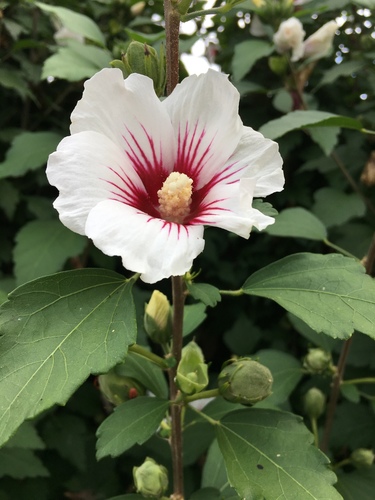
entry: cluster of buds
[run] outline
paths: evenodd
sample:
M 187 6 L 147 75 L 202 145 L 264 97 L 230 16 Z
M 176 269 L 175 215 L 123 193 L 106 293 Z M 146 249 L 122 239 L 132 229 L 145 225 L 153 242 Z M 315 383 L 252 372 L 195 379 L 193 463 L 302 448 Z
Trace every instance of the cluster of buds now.
M 159 96 L 163 96 L 166 82 L 166 61 L 165 52 L 163 46 L 160 47 L 159 53 L 152 47 L 145 43 L 135 41 L 131 41 L 125 54 L 123 54 L 121 60 L 115 60 L 111 62 L 112 67 L 115 67 L 121 69 L 125 78 L 134 73 L 145 75 L 152 79 L 154 85 L 155 93 Z
M 224 364 L 223 368 L 218 377 L 218 385 L 220 394 L 227 400 L 234 403 L 240 403 L 244 405 L 251 406 L 263 400 L 272 394 L 272 388 L 273 378 L 269 369 L 260 363 L 250 358 L 240 358 L 236 360 L 231 360 Z
M 320 348 L 309 348 L 308 352 L 303 361 L 303 366 L 306 371 L 311 374 L 322 375 L 331 375 L 335 373 L 336 369 L 332 361 L 332 357 L 330 353 Z

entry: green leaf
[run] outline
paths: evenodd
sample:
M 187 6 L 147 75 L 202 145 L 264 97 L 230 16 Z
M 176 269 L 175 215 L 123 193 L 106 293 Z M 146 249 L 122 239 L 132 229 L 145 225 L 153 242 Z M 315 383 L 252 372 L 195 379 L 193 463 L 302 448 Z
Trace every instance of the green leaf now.
M 340 340 L 331 338 L 326 335 L 320 334 L 315 331 L 309 327 L 306 323 L 299 318 L 288 312 L 287 316 L 294 328 L 296 330 L 311 343 L 329 352 L 331 352 L 335 346 L 340 347 L 342 344 Z
M 114 457 L 119 455 L 136 444 L 142 444 L 150 438 L 155 433 L 161 422 L 169 406 L 169 402 L 155 397 L 139 397 L 128 401 L 118 406 L 114 411 L 100 426 L 97 432 L 98 439 L 97 444 L 97 458 L 100 459 L 108 455 Z
M 52 14 L 58 18 L 62 25 L 72 32 L 80 35 L 104 46 L 105 44 L 105 40 L 104 36 L 95 22 L 87 16 L 63 7 L 52 6 L 41 2 L 35 2 L 36 7 L 37 6 L 45 12 Z
M 206 319 L 207 315 L 205 311 L 207 307 L 202 303 L 196 303 L 198 304 L 187 305 L 184 309 L 183 332 L 183 336 L 186 336 L 193 332 L 202 322 Z
M 288 208 L 279 213 L 275 220 L 274 224 L 267 227 L 266 232 L 271 235 L 276 236 L 302 238 L 321 241 L 327 238 L 327 232 L 325 227 L 319 219 L 310 212 L 303 208 L 297 207 Z
M 59 48 L 57 52 L 46 60 L 43 66 L 42 73 L 42 80 L 51 76 L 74 82 L 79 81 L 83 79 L 92 77 L 95 73 L 108 66 L 110 62 L 113 58 L 109 51 L 92 45 L 84 45 L 71 39 L 65 46 Z
M 76 256 L 82 253 L 87 243 L 86 238 L 71 231 L 61 224 L 60 220 L 48 220 L 44 221 L 32 221 L 25 225 L 19 232 L 16 237 L 16 245 L 14 249 L 15 273 L 18 285 L 44 275 L 50 274 L 60 271 L 66 260 L 70 257 Z
M 163 372 L 161 369 L 144 357 L 136 353 L 128 352 L 126 357 L 124 363 L 116 367 L 116 373 L 123 376 L 131 377 L 137 380 L 153 393 L 155 396 L 166 399 L 168 396 L 168 386 Z
M 319 145 L 327 157 L 329 156 L 338 143 L 338 136 L 340 132 L 340 127 L 322 127 L 316 126 L 318 127 L 309 128 L 308 130 L 311 137 L 313 141 Z
M 356 470 L 348 473 L 338 475 L 338 481 L 336 488 L 345 500 L 373 500 L 375 488 L 375 468 L 374 464 L 371 468 L 367 469 Z
M 269 55 L 274 51 L 274 47 L 267 42 L 260 40 L 247 40 L 236 45 L 235 44 L 234 54 L 232 62 L 233 78 L 236 82 L 242 79 L 251 69 L 258 60 Z
M 279 405 L 287 401 L 290 395 L 302 378 L 302 367 L 300 362 L 293 356 L 277 350 L 268 349 L 259 351 L 252 357 L 264 365 L 271 371 L 273 378 L 272 394 L 263 402 L 259 403 L 261 405 Z
M 366 205 L 360 196 L 356 193 L 347 194 L 341 191 L 327 187 L 316 191 L 314 195 L 315 203 L 312 209 L 318 218 L 323 221 L 326 227 L 330 227 L 342 224 L 353 218 L 365 216 L 366 210 Z
M 221 301 L 221 296 L 219 290 L 214 286 L 209 284 L 203 283 L 187 283 L 187 288 L 192 297 L 200 301 L 207 306 L 214 307 Z
M 241 356 L 248 355 L 254 352 L 254 348 L 257 343 L 262 337 L 262 330 L 242 312 L 234 322 L 229 330 L 225 331 L 223 339 L 225 343 L 232 353 Z
M 0 70 L 0 84 L 2 87 L 11 89 L 15 91 L 24 99 L 27 97 L 31 97 L 33 96 L 28 86 L 28 84 L 23 73 L 20 71 L 13 69 L 9 69 L 2 67 Z
M 319 81 L 318 87 L 328 84 L 332 83 L 338 78 L 342 76 L 349 76 L 353 73 L 359 71 L 364 66 L 364 62 L 359 60 L 352 60 L 354 61 L 344 62 L 338 65 L 334 65 L 334 66 L 324 71 L 324 75 L 320 82 Z
M 348 338 L 355 329 L 375 339 L 375 282 L 370 276 L 366 275 L 364 267 L 358 262 L 353 259 L 336 254 L 324 255 L 301 253 L 286 257 L 256 272 L 244 283 L 243 290 L 245 294 L 266 297 L 273 300 L 290 312 L 301 319 L 317 332 L 322 332 L 335 338 Z
M 272 139 L 276 139 L 293 130 L 315 126 L 326 127 L 337 127 L 354 129 L 359 130 L 363 129 L 360 121 L 352 118 L 321 111 L 309 111 L 295 110 L 277 119 L 270 121 L 261 127 L 259 131 L 266 137 Z
M 360 392 L 357 387 L 353 384 L 346 384 L 340 386 L 340 391 L 343 397 L 349 401 L 353 403 L 359 403 L 361 398 L 361 396 Z
M 288 413 L 253 408 L 243 411 L 229 413 L 216 428 L 219 445 L 224 457 L 230 482 L 241 498 L 257 500 L 288 500 L 292 499 L 305 500 L 338 500 L 342 497 L 332 486 L 336 478 L 334 473 L 328 469 L 328 459 L 316 447 L 312 445 L 313 437 L 303 424 L 301 418 Z
M 215 488 L 209 487 L 205 487 L 193 493 L 189 498 L 189 500 L 221 500 L 222 498 L 220 491 Z
M 34 170 L 46 164 L 49 154 L 53 152 L 62 138 L 62 135 L 52 132 L 23 132 L 14 138 L 11 145 L 6 154 L 6 158 L 0 165 L 0 178 L 11 177 L 18 177 L 23 175 L 30 170 Z
M 124 359 L 128 346 L 136 341 L 136 328 L 135 311 L 131 292 L 133 280 L 126 281 L 119 274 L 103 270 L 82 269 L 60 273 L 33 281 L 18 288 L 9 295 L 9 300 L 0 307 L 0 401 L 0 444 L 6 441 L 23 421 L 56 404 L 65 404 L 68 399 L 90 374 L 105 372 Z
M 44 449 L 45 445 L 44 443 L 38 434 L 33 424 L 29 421 L 25 421 L 17 430 L 16 432 L 9 440 L 5 445 L 5 447 L 14 448 L 20 448 L 36 450 L 37 449 Z
M 221 492 L 222 498 L 227 498 L 228 496 L 235 495 L 235 491 L 230 487 L 228 479 L 224 459 L 219 447 L 218 441 L 215 439 L 209 448 L 203 469 L 202 478 L 202 487 L 212 487 L 217 489 Z
M 0 450 L 0 477 L 9 476 L 15 479 L 20 479 L 40 477 L 48 477 L 49 473 L 39 458 L 35 455 L 33 451 L 29 449 L 15 448 L 9 448 L 5 447 Z

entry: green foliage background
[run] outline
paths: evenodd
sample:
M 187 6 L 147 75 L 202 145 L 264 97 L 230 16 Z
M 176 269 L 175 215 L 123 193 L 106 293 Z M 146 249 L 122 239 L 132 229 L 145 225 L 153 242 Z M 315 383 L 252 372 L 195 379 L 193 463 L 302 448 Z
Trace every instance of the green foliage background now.
M 336 363 L 343 339 L 355 331 L 345 378 L 375 377 L 374 317 L 367 318 L 366 300 L 372 302 L 373 288 L 357 274 L 349 277 L 353 263 L 347 266 L 347 282 L 364 293 L 350 298 L 361 303 L 361 314 L 341 318 L 343 323 L 337 330 L 325 320 L 318 328 L 329 336 L 316 333 L 315 304 L 321 281 L 313 279 L 320 265 L 319 256 L 304 265 L 304 253 L 331 254 L 338 250 L 362 260 L 370 247 L 375 225 L 375 136 L 359 132 L 363 128 L 375 131 L 375 41 L 374 34 L 375 12 L 372 0 L 312 0 L 295 10 L 308 35 L 333 18 L 340 17 L 346 22 L 335 37 L 331 55 L 317 62 L 302 92 L 310 114 L 302 114 L 288 77 L 289 69 L 275 72 L 275 65 L 284 63 L 267 37 L 254 37 L 249 30 L 255 4 L 247 0 L 226 13 L 214 16 L 209 26 L 197 17 L 194 34 L 181 36 L 181 50 L 187 53 L 198 39 L 205 40 L 208 54 L 231 78 L 241 94 L 240 114 L 244 123 L 277 140 L 284 160 L 286 183 L 284 191 L 267 199 L 280 212 L 276 223 L 263 233 L 253 232 L 249 242 L 220 230 L 206 229 L 206 250 L 195 262 L 194 271 L 202 270 L 198 280 L 221 289 L 245 289 L 246 296 L 238 298 L 224 297 L 215 309 L 218 298 L 212 290 L 192 288 L 185 319 L 185 337 L 195 336 L 211 366 L 212 385 L 222 363 L 232 354 L 257 356 L 272 372 L 275 380 L 274 395 L 259 410 L 266 419 L 274 407 L 302 415 L 302 398 L 309 387 L 316 386 L 329 394 L 330 377 L 305 375 L 301 361 L 309 347 L 319 346 L 331 352 Z M 97 278 L 98 286 L 116 290 L 123 270 L 119 261 L 103 255 L 84 238 L 69 232 L 60 222 L 51 204 L 57 193 L 47 182 L 44 171 L 47 157 L 69 130 L 69 116 L 82 93 L 83 81 L 124 53 L 132 38 L 158 47 L 164 38 L 162 1 L 136 2 L 129 0 L 61 0 L 44 3 L 25 1 L 0 2 L 0 300 L 5 301 L 8 293 L 27 282 L 56 272 L 90 268 L 108 268 L 106 277 L 82 270 L 81 284 Z M 95 433 L 110 411 L 102 399 L 89 370 L 82 370 L 80 384 L 72 397 L 55 401 L 67 405 L 35 408 L 28 414 L 36 419 L 25 422 L 0 451 L 0 500 L 53 500 L 61 498 L 106 499 L 132 491 L 131 469 L 149 455 L 170 468 L 169 450 L 164 441 L 145 434 L 143 448 L 132 442 L 123 454 L 99 450 L 100 462 L 95 458 Z M 238 498 L 227 482 L 222 458 L 211 426 L 188 411 L 185 441 L 186 486 L 188 499 Z M 338 463 L 358 447 L 375 448 L 375 391 L 370 384 L 343 390 L 335 420 L 329 457 Z M 276 282 L 265 291 L 263 285 L 273 273 L 269 265 L 277 266 L 278 277 L 295 253 L 299 253 L 299 288 L 290 291 L 289 303 L 302 301 L 310 307 L 304 317 L 275 295 Z M 375 486 L 375 466 L 363 471 L 349 467 L 337 471 L 339 480 L 337 489 L 345 499 L 372 500 Z M 138 321 L 138 344 L 148 344 L 142 325 L 143 304 L 149 299 L 151 288 L 137 283 L 133 289 Z M 88 314 L 84 334 L 92 334 L 93 343 L 100 343 L 103 331 Z M 222 448 L 235 423 L 228 415 L 217 436 Z M 56 40 L 55 33 L 63 25 L 81 36 L 63 41 Z M 234 407 L 226 404 L 206 411 L 213 418 L 224 415 Z M 124 284 L 119 292 L 124 307 L 134 307 Z M 104 371 L 117 362 L 115 351 L 109 361 L 95 366 L 94 372 Z M 22 346 L 15 345 L 15 357 L 22 367 Z M 152 403 L 158 416 L 165 408 L 157 399 Z M 336 306 L 333 299 L 326 303 L 326 318 Z M 169 283 L 160 283 L 160 289 L 169 294 Z M 52 380 L 51 393 L 58 387 L 59 379 Z M 135 332 L 135 325 L 126 325 L 126 332 Z M 293 431 L 300 425 L 295 419 L 290 424 Z M 203 9 L 203 2 L 196 2 L 194 10 Z M 331 262 L 344 258 L 332 254 Z M 181 64 L 181 78 L 188 74 Z M 15 300 L 25 300 L 15 291 Z M 150 422 L 153 433 L 158 423 Z

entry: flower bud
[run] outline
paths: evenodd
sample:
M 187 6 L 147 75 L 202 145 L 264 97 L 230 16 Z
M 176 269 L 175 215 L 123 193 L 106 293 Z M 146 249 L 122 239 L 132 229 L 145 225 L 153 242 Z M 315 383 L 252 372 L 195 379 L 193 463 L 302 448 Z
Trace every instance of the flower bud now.
M 308 58 L 314 60 L 322 58 L 329 54 L 332 47 L 333 38 L 337 29 L 338 29 L 338 24 L 332 20 L 325 24 L 319 29 L 309 37 L 307 38 L 303 44 L 303 57 Z
M 279 24 L 282 19 L 285 19 L 292 15 L 293 11 L 293 0 L 252 0 L 256 7 L 255 11 L 265 23 L 269 24 L 273 26 Z
M 220 393 L 226 400 L 235 403 L 239 403 L 250 406 L 261 401 L 270 395 L 273 381 L 272 375 L 269 369 L 260 363 L 249 358 L 239 358 L 241 359 L 231 361 L 223 368 L 218 377 L 218 385 Z
M 277 52 L 281 54 L 285 53 L 291 50 L 292 54 L 291 61 L 297 61 L 303 56 L 304 50 L 303 40 L 305 35 L 302 24 L 297 18 L 292 17 L 281 23 L 278 30 L 274 35 L 273 40 L 275 44 Z
M 326 398 L 324 394 L 320 389 L 313 387 L 307 391 L 304 397 L 304 410 L 310 419 L 318 419 L 323 413 L 325 409 L 326 403 Z
M 177 369 L 176 382 L 177 386 L 184 394 L 191 395 L 200 392 L 207 386 L 209 381 L 208 376 L 208 365 L 204 363 L 204 359 L 202 351 L 198 345 L 193 340 L 182 349 L 182 357 Z
M 125 377 L 117 374 L 114 369 L 106 374 L 103 374 L 98 377 L 98 382 L 100 390 L 109 402 L 116 406 L 128 400 L 145 394 L 146 390 L 144 386 L 134 379 L 130 377 Z
M 303 364 L 304 368 L 311 374 L 319 374 L 328 373 L 332 374 L 334 371 L 334 367 L 332 363 L 332 358 L 330 353 L 320 348 L 311 348 L 308 352 L 304 359 Z
M 141 494 L 145 497 L 160 499 L 168 488 L 168 470 L 163 466 L 158 464 L 151 458 L 147 457 L 141 466 L 133 468 L 133 476 L 135 485 L 137 492 Z
M 161 45 L 159 53 L 152 47 L 143 42 L 133 41 L 129 45 L 125 55 L 123 55 L 121 60 L 115 60 L 110 63 L 112 67 L 120 68 L 123 72 L 125 78 L 126 77 L 133 73 L 137 73 L 147 76 L 153 80 L 154 88 L 157 95 L 161 96 L 164 92 L 166 80 L 166 62 L 164 49 Z
M 363 468 L 367 468 L 371 467 L 374 461 L 375 456 L 372 450 L 363 448 L 358 448 L 352 452 L 350 457 L 351 461 L 351 462 L 355 467 L 359 469 Z
M 146 2 L 144 1 L 138 1 L 130 7 L 130 11 L 134 17 L 142 13 L 146 5 Z
M 144 325 L 147 335 L 155 342 L 161 344 L 165 344 L 170 340 L 172 333 L 172 315 L 170 302 L 166 296 L 158 290 L 154 290 L 148 304 L 146 304 L 144 318 Z

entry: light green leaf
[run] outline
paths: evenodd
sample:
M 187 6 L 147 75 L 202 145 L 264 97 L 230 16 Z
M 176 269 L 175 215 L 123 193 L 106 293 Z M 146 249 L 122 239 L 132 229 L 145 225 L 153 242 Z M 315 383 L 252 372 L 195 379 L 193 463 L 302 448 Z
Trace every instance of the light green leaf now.
M 5 447 L 0 450 L 0 477 L 9 476 L 15 479 L 20 479 L 40 477 L 48 477 L 50 474 L 39 458 L 35 455 L 33 451 L 29 449 L 15 448 L 9 448 Z
M 104 46 L 105 44 L 105 40 L 104 36 L 95 22 L 87 16 L 63 7 L 52 6 L 41 2 L 37 2 L 34 4 L 45 12 L 50 13 L 56 16 L 64 27 L 73 32 L 98 43 Z
M 318 127 L 308 128 L 309 133 L 313 141 L 319 145 L 327 157 L 329 156 L 338 143 L 338 136 L 340 132 L 340 127 L 322 127 L 316 126 Z
M 261 127 L 259 131 L 266 137 L 272 139 L 276 139 L 293 130 L 315 126 L 350 128 L 351 129 L 362 130 L 362 125 L 360 121 L 353 118 L 337 115 L 331 113 L 319 111 L 309 111 L 295 110 L 277 119 L 270 121 Z
M 311 208 L 318 218 L 323 221 L 326 227 L 330 227 L 342 224 L 356 217 L 362 217 L 366 211 L 366 205 L 360 196 L 356 193 L 347 194 L 333 188 L 326 187 L 316 191 L 314 195 L 315 201 L 314 206 Z
M 269 405 L 279 405 L 287 401 L 290 395 L 301 379 L 302 377 L 302 367 L 300 362 L 295 357 L 284 352 L 270 349 L 258 351 L 253 357 L 264 365 L 271 371 L 273 378 L 272 394 L 263 402 L 259 403 L 260 405 L 264 404 Z
M 360 402 L 361 396 L 360 392 L 357 387 L 353 384 L 346 384 L 340 386 L 340 391 L 343 397 L 349 401 L 353 403 L 357 403 L 358 404 Z
M 348 62 L 344 62 L 338 65 L 335 65 L 329 69 L 325 70 L 324 75 L 320 82 L 319 81 L 318 87 L 328 84 L 332 83 L 338 78 L 342 76 L 349 76 L 353 73 L 359 71 L 364 65 L 364 61 L 354 60 Z
M 45 221 L 32 221 L 25 225 L 19 232 L 16 237 L 16 244 L 14 249 L 15 275 L 17 280 L 17 284 L 22 284 L 33 279 L 60 271 L 66 260 L 70 257 L 76 256 L 82 253 L 87 243 L 86 238 L 71 231 L 61 224 L 60 220 L 49 220 Z
M 326 335 L 320 334 L 315 331 L 309 327 L 306 323 L 299 318 L 288 312 L 287 316 L 289 320 L 295 329 L 304 337 L 308 340 L 314 345 L 320 347 L 326 351 L 331 352 L 335 346 L 339 348 L 342 344 L 340 340 L 331 338 Z
M 62 138 L 62 135 L 52 132 L 23 132 L 14 138 L 11 145 L 6 154 L 6 158 L 0 165 L 0 178 L 11 177 L 19 177 L 31 170 L 35 170 L 40 167 L 46 164 L 49 154 L 53 152 Z
M 98 439 L 97 444 L 97 458 L 100 459 L 108 455 L 114 457 L 119 455 L 136 444 L 142 444 L 150 438 L 155 433 L 161 422 L 169 406 L 169 402 L 155 397 L 139 397 L 128 401 L 116 407 L 114 411 L 100 426 L 97 432 Z
M 204 464 L 202 476 L 202 487 L 211 487 L 216 488 L 220 491 L 222 498 L 226 498 L 229 496 L 236 495 L 234 490 L 229 484 L 224 459 L 219 447 L 218 441 L 215 439 L 212 443 L 208 451 L 206 459 Z
M 221 301 L 221 297 L 220 293 L 218 289 L 212 285 L 204 283 L 187 283 L 187 288 L 192 297 L 200 301 L 207 306 L 214 307 Z
M 30 282 L 18 288 L 9 295 L 9 300 L 0 307 L 0 410 L 0 444 L 6 442 L 23 421 L 56 404 L 65 404 L 74 391 L 83 383 L 90 374 L 106 372 L 124 359 L 128 346 L 136 341 L 136 326 L 135 311 L 131 292 L 133 281 L 127 281 L 119 274 L 103 270 L 82 269 L 57 274 Z
M 102 69 L 109 66 L 110 61 L 113 59 L 109 51 L 92 45 L 84 45 L 74 40 L 67 42 L 66 46 L 60 47 L 56 53 L 48 58 L 43 65 L 42 74 L 42 79 L 46 79 L 50 76 L 63 79 L 74 82 L 89 78 Z
M 348 473 L 338 475 L 338 482 L 336 487 L 345 500 L 373 500 L 375 488 L 375 468 L 374 464 L 371 468 L 367 469 L 356 470 Z
M 244 411 L 229 413 L 216 428 L 218 442 L 225 461 L 230 483 L 234 487 L 241 498 L 256 500 L 289 500 L 293 499 L 304 500 L 338 500 L 342 497 L 332 486 L 336 478 L 334 473 L 328 469 L 328 459 L 316 447 L 312 445 L 313 437 L 303 424 L 301 418 L 291 414 L 277 411 L 252 408 Z
M 161 369 L 144 357 L 136 353 L 128 352 L 126 357 L 124 363 L 116 367 L 116 373 L 123 376 L 131 377 L 137 380 L 153 393 L 155 396 L 166 399 L 168 396 L 168 386 L 163 372 Z
M 325 227 L 319 219 L 310 212 L 303 208 L 297 207 L 288 208 L 279 213 L 275 220 L 274 224 L 267 227 L 265 231 L 269 234 L 275 236 L 302 238 L 321 241 L 327 238 L 327 232 Z
M 267 42 L 260 40 L 247 40 L 236 45 L 235 46 L 234 54 L 232 62 L 233 78 L 236 82 L 242 79 L 251 69 L 258 60 L 269 55 L 274 51 L 274 47 Z
M 286 257 L 256 272 L 244 283 L 243 290 L 245 294 L 266 297 L 275 301 L 287 310 L 301 319 L 317 332 L 322 332 L 333 337 L 348 338 L 355 329 L 375 339 L 375 282 L 370 276 L 366 275 L 364 267 L 358 262 L 353 259 L 336 254 L 324 255 L 301 253 Z
M 29 421 L 25 421 L 17 430 L 15 434 L 11 438 L 5 445 L 5 447 L 14 448 L 34 449 L 32 450 L 40 449 L 44 449 L 45 445 L 44 443 L 38 434 L 33 424 Z
M 193 304 L 185 306 L 184 310 L 183 331 L 183 336 L 186 336 L 193 332 L 205 319 L 207 315 L 205 311 L 207 307 L 202 303 L 196 303 L 198 304 Z

